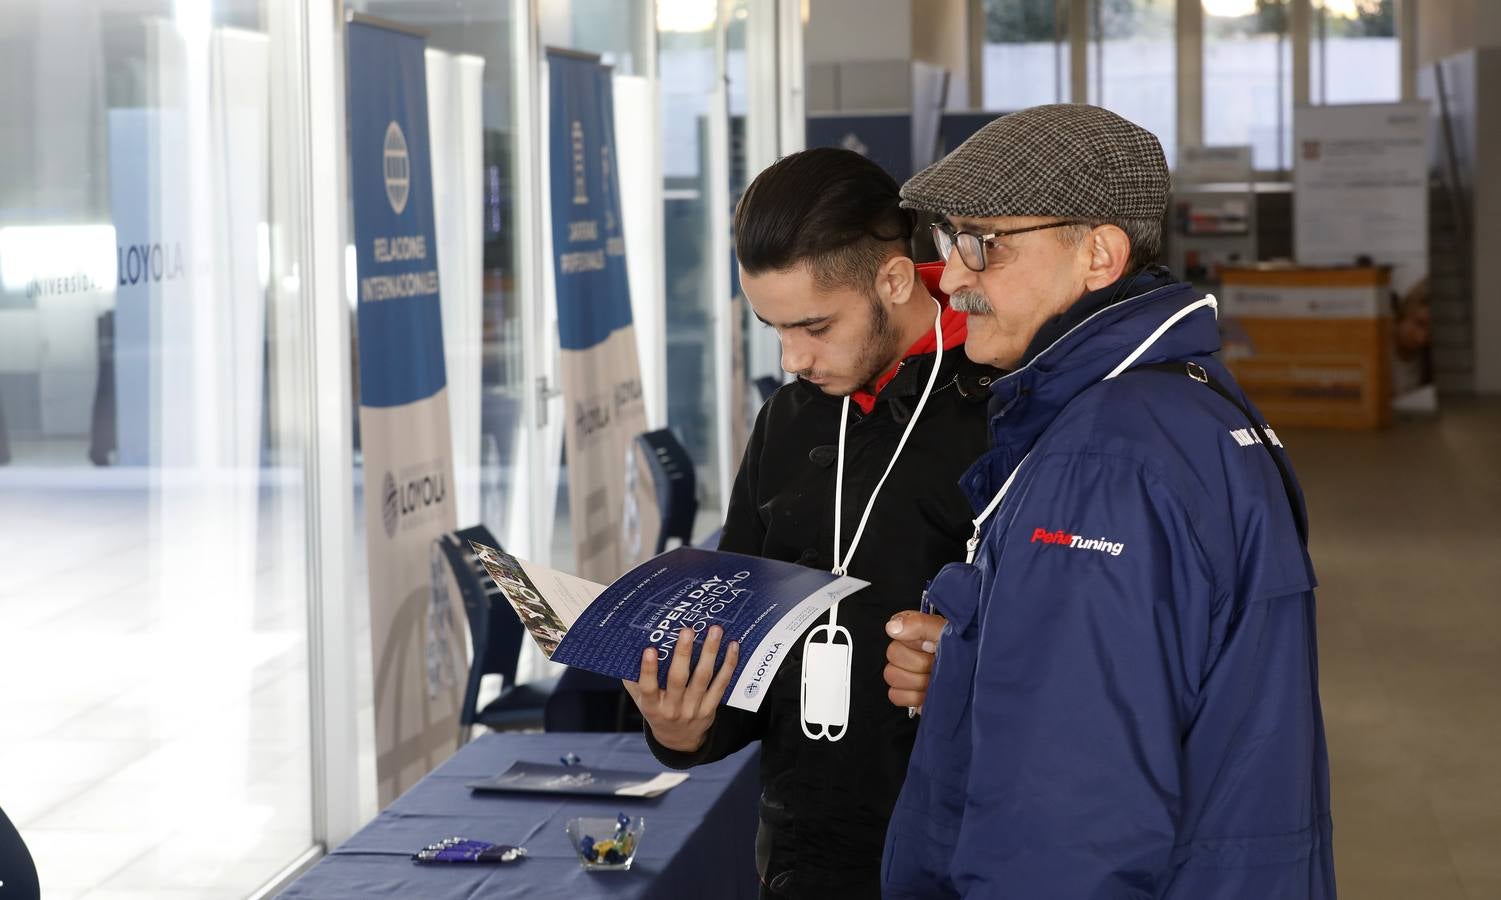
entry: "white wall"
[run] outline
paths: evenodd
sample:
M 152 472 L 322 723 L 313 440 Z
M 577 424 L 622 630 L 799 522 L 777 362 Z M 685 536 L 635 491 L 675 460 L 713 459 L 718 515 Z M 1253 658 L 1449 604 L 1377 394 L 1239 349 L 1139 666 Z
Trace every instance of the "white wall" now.
M 1473 213 L 1474 281 L 1474 311 L 1475 388 L 1478 393 L 1501 394 L 1501 256 L 1493 251 L 1501 242 L 1501 48 L 1489 47 L 1476 52 L 1476 88 L 1477 96 L 1476 139 L 1477 157 Z
M 943 67 L 950 73 L 948 104 L 949 108 L 967 108 L 969 104 L 970 37 L 969 28 L 970 0 L 919 0 L 912 4 L 911 41 L 911 54 L 913 59 Z
M 913 56 L 913 0 L 808 0 L 809 17 L 805 30 L 805 64 L 811 66 L 822 63 L 842 63 L 860 61 L 907 60 Z
M 1469 254 L 1472 267 L 1472 293 L 1469 317 L 1471 335 L 1473 386 L 1476 393 L 1501 394 L 1501 257 L 1492 250 L 1501 240 L 1501 47 L 1471 50 L 1443 59 L 1442 64 L 1460 180 L 1470 216 L 1471 237 Z M 1424 95 L 1435 93 L 1431 65 L 1419 70 Z M 1436 329 L 1445 326 L 1436 307 Z M 1444 163 L 1441 143 L 1436 158 Z
M 1441 59 L 1471 48 L 1501 46 L 1501 4 L 1494 0 L 1402 0 L 1414 4 L 1417 21 L 1417 64 L 1421 67 L 1428 66 Z
M 940 67 L 949 73 L 947 103 L 950 108 L 970 108 L 972 94 L 978 99 L 978 85 L 971 91 L 971 70 L 978 57 L 972 58 L 971 27 L 978 0 L 808 0 L 809 17 L 805 32 L 805 60 L 807 75 L 807 109 L 812 112 L 910 109 L 913 105 L 914 61 Z
M 1501 111 L 1501 3 L 1494 0 L 1408 0 L 1416 3 L 1418 80 L 1432 86 L 1431 71 L 1437 62 L 1446 61 L 1446 72 L 1462 169 L 1473 160 L 1461 179 L 1471 183 L 1473 306 L 1471 313 L 1474 388 L 1478 393 L 1501 394 L 1501 259 L 1491 250 L 1501 239 Z M 1456 57 L 1476 50 L 1474 56 L 1460 61 Z

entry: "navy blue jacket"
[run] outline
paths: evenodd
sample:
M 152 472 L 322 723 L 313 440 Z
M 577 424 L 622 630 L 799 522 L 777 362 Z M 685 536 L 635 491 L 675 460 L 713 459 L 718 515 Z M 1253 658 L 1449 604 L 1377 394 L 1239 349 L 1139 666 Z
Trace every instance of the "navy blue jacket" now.
M 938 610 L 948 618 L 905 784 L 888 830 L 883 866 L 883 895 L 895 898 L 1322 900 L 1334 897 L 1327 754 L 1318 694 L 1313 570 L 1297 526 L 1303 502 L 1294 482 L 1292 502 L 1267 447 L 1249 437 L 1247 415 L 1205 385 L 1181 375 L 1145 370 L 1102 380 L 1173 315 L 1200 297 L 1186 284 L 1161 281 L 1153 290 L 1100 309 L 993 387 L 992 447 L 961 481 L 978 514 L 1026 456 L 1004 501 L 986 523 L 976 563 L 945 566 L 928 591 Z M 1220 346 L 1214 312 L 1202 307 L 1166 330 L 1135 363 L 1193 361 L 1243 401 L 1228 372 L 1210 356 Z

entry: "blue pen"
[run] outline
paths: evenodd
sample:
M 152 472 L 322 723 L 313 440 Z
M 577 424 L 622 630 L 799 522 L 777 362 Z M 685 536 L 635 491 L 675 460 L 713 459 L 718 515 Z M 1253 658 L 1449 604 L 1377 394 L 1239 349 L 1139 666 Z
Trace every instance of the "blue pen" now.
M 919 612 L 923 614 L 932 614 L 934 609 L 932 604 L 929 599 L 928 586 L 932 585 L 930 580 L 925 586 L 921 595 L 919 607 Z M 907 710 L 909 719 L 914 718 L 920 711 L 920 707 L 908 707 Z M 936 646 L 935 648 L 935 657 L 936 655 Z

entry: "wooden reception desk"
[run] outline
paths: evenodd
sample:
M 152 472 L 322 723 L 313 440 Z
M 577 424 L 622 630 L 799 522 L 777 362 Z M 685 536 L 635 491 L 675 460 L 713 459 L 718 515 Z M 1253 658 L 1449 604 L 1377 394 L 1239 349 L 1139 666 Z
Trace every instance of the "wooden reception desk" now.
M 1317 268 L 1313 267 L 1235 268 L 1221 270 L 1223 288 L 1219 296 L 1224 362 L 1274 427 L 1315 427 L 1373 429 L 1388 425 L 1391 415 L 1391 378 L 1392 328 L 1389 271 L 1382 267 Z

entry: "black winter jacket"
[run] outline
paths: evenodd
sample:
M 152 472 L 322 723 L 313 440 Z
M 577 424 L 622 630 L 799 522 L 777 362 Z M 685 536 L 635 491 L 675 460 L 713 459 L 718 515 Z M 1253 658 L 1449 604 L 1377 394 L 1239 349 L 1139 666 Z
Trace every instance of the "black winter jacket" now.
M 986 449 L 988 385 L 1000 373 L 966 360 L 962 346 L 944 352 L 940 375 L 917 427 L 883 488 L 848 572 L 872 584 L 840 604 L 839 623 L 849 629 L 854 645 L 849 729 L 839 742 L 808 740 L 800 728 L 801 640 L 784 662 L 757 714 L 721 706 L 703 749 L 690 755 L 665 749 L 646 733 L 657 760 L 676 769 L 719 760 L 756 740 L 762 740 L 760 826 L 756 847 L 764 894 L 776 897 L 879 898 L 882 849 L 887 823 L 904 779 L 918 722 L 889 701 L 883 675 L 888 640 L 883 627 L 893 613 L 918 608 L 924 586 L 944 564 L 963 559 L 965 543 L 972 531 L 970 506 L 956 485 L 960 476 Z M 833 566 L 833 498 L 841 400 L 801 381 L 781 387 L 761 409 L 730 498 L 720 549 L 827 569 Z M 888 464 L 931 371 L 933 354 L 906 358 L 867 416 L 852 402 L 846 449 L 843 539 L 847 547 L 874 487 Z

